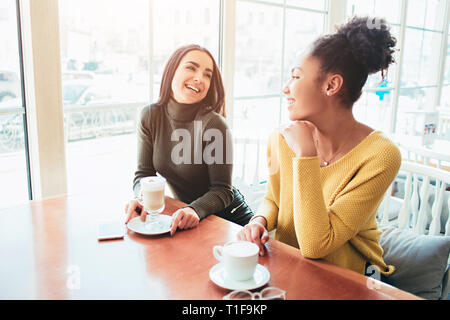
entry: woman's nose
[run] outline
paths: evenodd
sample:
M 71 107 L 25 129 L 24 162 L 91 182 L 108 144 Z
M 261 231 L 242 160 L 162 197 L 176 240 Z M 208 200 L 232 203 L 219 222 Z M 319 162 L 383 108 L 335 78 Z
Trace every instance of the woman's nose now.
M 290 83 L 286 84 L 282 90 L 283 93 L 287 95 L 288 95 L 290 91 L 289 88 L 289 84 Z
M 193 77 L 194 82 L 200 82 L 201 80 L 202 75 L 200 73 L 196 73 L 194 76 L 194 79 Z

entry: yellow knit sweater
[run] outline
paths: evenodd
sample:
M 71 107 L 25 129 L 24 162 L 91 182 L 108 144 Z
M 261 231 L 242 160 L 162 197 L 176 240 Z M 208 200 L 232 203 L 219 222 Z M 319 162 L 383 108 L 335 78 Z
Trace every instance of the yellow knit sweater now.
M 275 239 L 300 249 L 303 256 L 314 259 L 322 258 L 338 265 L 364 274 L 366 261 L 378 267 L 383 274 L 388 275 L 394 272 L 394 266 L 387 266 L 383 259 L 383 251 L 378 242 L 381 232 L 378 228 L 376 220 L 376 211 L 388 187 L 396 176 L 401 164 L 401 155 L 397 147 L 379 131 L 374 131 L 342 158 L 326 167 L 321 168 L 318 157 L 297 158 L 278 131 L 271 135 L 268 147 L 269 178 L 267 194 L 256 215 L 265 217 L 267 221 L 267 229 L 270 231 L 276 228 Z

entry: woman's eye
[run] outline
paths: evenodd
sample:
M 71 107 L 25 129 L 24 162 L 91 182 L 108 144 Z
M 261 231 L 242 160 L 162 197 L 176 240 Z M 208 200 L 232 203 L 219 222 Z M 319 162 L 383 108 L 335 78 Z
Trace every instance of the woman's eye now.
M 299 79 L 302 78 L 298 75 L 292 75 L 292 79 Z
M 213 78 L 212 77 L 212 76 L 213 75 L 209 74 L 204 75 L 209 79 Z
M 190 70 L 195 71 L 195 67 L 191 66 L 187 66 L 186 68 Z

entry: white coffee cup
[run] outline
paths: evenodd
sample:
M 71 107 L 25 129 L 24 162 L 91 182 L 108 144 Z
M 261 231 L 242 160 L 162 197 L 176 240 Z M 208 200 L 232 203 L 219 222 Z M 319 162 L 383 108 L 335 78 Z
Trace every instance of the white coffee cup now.
M 151 176 L 140 179 L 140 183 L 141 187 L 140 190 L 144 208 L 150 215 L 155 214 L 159 214 L 164 210 L 165 204 L 165 199 L 164 195 L 165 191 L 165 185 L 166 179 L 160 176 Z
M 243 281 L 251 279 L 253 277 L 258 261 L 259 247 L 254 243 L 247 241 L 231 241 L 222 246 L 213 246 L 213 253 L 215 258 L 223 264 L 225 271 L 225 276 L 229 279 L 239 281 Z

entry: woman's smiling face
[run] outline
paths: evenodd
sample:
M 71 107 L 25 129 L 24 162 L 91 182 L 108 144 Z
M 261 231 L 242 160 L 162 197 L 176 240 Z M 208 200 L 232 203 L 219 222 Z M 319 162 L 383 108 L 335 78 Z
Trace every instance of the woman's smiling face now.
M 322 84 L 317 81 L 317 77 L 320 72 L 320 62 L 316 59 L 310 56 L 303 58 L 298 66 L 293 68 L 291 72 L 291 78 L 282 91 L 286 95 L 288 105 L 289 117 L 291 121 L 300 120 L 307 120 L 321 112 L 320 107 L 323 94 Z
M 207 53 L 197 50 L 192 50 L 185 54 L 176 70 L 171 84 L 172 96 L 177 103 L 191 104 L 197 103 L 203 100 L 207 94 L 210 86 L 213 73 L 213 61 Z

